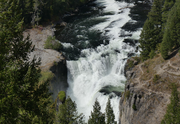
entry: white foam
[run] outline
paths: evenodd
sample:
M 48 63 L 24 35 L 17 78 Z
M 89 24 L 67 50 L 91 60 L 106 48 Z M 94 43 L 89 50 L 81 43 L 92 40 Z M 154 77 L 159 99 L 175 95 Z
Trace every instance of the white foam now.
M 136 51 L 134 47 L 124 44 L 123 42 L 124 38 L 120 37 L 119 36 L 122 31 L 121 27 L 131 19 L 128 15 L 130 11 L 130 8 L 123 9 L 123 13 L 119 14 L 120 8 L 124 8 L 128 6 L 132 6 L 134 4 L 130 4 L 123 2 L 118 2 L 114 0 L 97 0 L 96 3 L 100 6 L 107 6 L 102 12 L 112 12 L 116 14 L 112 15 L 108 15 L 97 17 L 95 18 L 106 18 L 106 21 L 93 26 L 88 30 L 97 30 L 102 31 L 105 35 L 105 30 L 110 30 L 106 34 L 110 39 L 109 45 L 103 45 L 103 44 L 99 46 L 95 49 L 85 49 L 80 52 L 87 57 L 81 58 L 76 61 L 67 61 L 68 75 L 68 81 L 69 87 L 66 93 L 71 96 L 72 99 L 76 101 L 78 110 L 81 114 L 82 112 L 85 116 L 87 121 L 94 104 L 96 97 L 100 103 L 102 107 L 102 112 L 104 112 L 107 103 L 108 95 L 104 95 L 98 92 L 101 88 L 108 85 L 124 87 L 124 83 L 123 83 L 126 79 L 123 72 L 125 63 L 124 58 L 127 58 L 127 53 Z M 119 119 L 119 103 L 120 97 L 115 96 L 111 100 L 111 101 L 115 115 L 115 120 L 118 121 Z M 139 30 L 132 35 L 132 38 L 139 38 Z M 130 32 L 123 31 L 127 34 Z M 126 49 L 122 48 L 126 46 Z M 104 57 L 101 56 L 104 55 Z
M 70 43 L 62 43 L 62 42 L 60 43 L 64 46 L 62 47 L 69 48 L 74 46 Z

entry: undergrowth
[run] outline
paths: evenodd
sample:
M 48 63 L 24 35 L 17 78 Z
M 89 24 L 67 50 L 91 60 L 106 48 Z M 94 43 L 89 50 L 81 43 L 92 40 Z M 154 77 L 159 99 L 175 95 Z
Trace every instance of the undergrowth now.
M 44 47 L 45 49 L 49 49 L 60 50 L 62 48 L 62 44 L 58 41 L 54 38 L 56 37 L 48 36 L 47 40 L 45 42 Z

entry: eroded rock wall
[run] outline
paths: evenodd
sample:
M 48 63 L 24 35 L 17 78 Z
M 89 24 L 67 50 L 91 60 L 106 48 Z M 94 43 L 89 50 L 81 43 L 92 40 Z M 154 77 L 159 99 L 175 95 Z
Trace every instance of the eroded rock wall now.
M 179 72 L 180 64 L 180 57 L 176 50 L 174 54 L 169 60 L 163 60 L 161 56 L 159 55 L 158 55 L 154 58 L 141 63 L 137 64 L 137 58 L 132 58 L 127 62 L 125 71 L 125 75 L 127 79 L 127 84 L 126 82 L 125 90 L 123 94 L 119 104 L 120 116 L 120 124 L 160 124 L 166 112 L 167 106 L 170 102 L 171 89 L 170 87 L 173 82 L 177 83 L 179 87 L 180 85 L 180 70 Z M 179 88 L 177 89 L 180 90 Z

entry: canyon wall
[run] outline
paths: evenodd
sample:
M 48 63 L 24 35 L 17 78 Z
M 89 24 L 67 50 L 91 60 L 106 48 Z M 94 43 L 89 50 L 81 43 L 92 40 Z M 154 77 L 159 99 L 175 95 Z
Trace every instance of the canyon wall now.
M 141 63 L 138 63 L 138 57 L 133 57 L 127 61 L 126 67 L 125 69 L 125 73 L 127 80 L 126 86 L 125 87 L 125 91 L 122 96 L 119 107 L 120 113 L 120 124 L 160 124 L 162 119 L 166 112 L 167 105 L 170 103 L 171 87 L 171 83 L 177 83 L 179 88 L 180 80 L 180 70 L 179 72 L 180 64 L 180 59 L 179 54 L 176 50 L 174 53 L 172 53 L 171 59 L 165 61 L 160 55 L 158 55 L 154 58 Z

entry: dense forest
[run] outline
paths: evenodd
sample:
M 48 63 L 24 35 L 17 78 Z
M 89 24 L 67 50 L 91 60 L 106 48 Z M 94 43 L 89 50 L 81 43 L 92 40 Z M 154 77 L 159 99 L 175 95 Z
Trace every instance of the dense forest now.
M 152 58 L 159 53 L 161 53 L 161 54 L 164 59 L 168 59 L 169 56 L 171 52 L 178 48 L 179 48 L 180 42 L 180 1 L 178 0 L 154 0 L 151 10 L 148 14 L 148 17 L 143 27 L 142 34 L 141 32 L 139 43 L 140 41 L 141 54 L 141 58 L 143 61 L 149 59 L 147 58 Z

